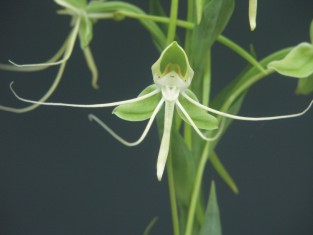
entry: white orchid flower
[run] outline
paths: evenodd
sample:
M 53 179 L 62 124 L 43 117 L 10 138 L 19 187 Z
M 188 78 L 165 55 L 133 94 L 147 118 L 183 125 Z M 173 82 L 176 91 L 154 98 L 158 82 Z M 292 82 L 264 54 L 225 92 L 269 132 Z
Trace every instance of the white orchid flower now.
M 222 112 L 200 104 L 195 95 L 192 91 L 188 89 L 191 83 L 194 73 L 190 65 L 186 54 L 182 48 L 176 42 L 172 42 L 169 46 L 165 48 L 160 57 L 152 67 L 152 71 L 154 84 L 148 87 L 141 92 L 137 98 L 110 103 L 86 105 L 82 104 L 52 103 L 34 101 L 18 96 L 11 86 L 12 91 L 16 97 L 22 101 L 36 104 L 54 106 L 63 106 L 83 108 L 96 108 L 117 106 L 112 113 L 125 120 L 132 121 L 140 121 L 149 119 L 146 127 L 139 139 L 134 142 L 129 142 L 123 139 L 119 136 L 104 123 L 94 115 L 89 115 L 89 119 L 95 121 L 99 124 L 118 140 L 128 146 L 135 146 L 142 142 L 146 136 L 157 114 L 165 103 L 163 133 L 157 161 L 157 178 L 161 181 L 169 151 L 172 125 L 175 109 L 180 117 L 187 123 L 192 126 L 202 139 L 208 141 L 216 139 L 217 137 L 209 138 L 199 130 L 213 130 L 218 128 L 218 122 L 215 117 L 207 113 L 208 112 L 234 119 L 250 121 L 258 121 L 279 119 L 297 117 L 302 115 L 309 110 L 313 102 L 302 112 L 294 114 L 270 117 L 246 117 L 234 115 Z
M 58 11 L 62 14 L 68 14 L 73 18 L 71 23 L 72 29 L 60 49 L 56 52 L 54 56 L 45 62 L 41 63 L 25 64 L 19 64 L 9 60 L 10 64 L 4 64 L 0 63 L 0 69 L 3 70 L 19 72 L 34 72 L 43 70 L 48 68 L 51 66 L 56 66 L 60 65 L 57 75 L 53 83 L 49 89 L 40 100 L 42 102 L 46 101 L 54 92 L 61 80 L 67 63 L 71 56 L 78 36 L 80 40 L 80 45 L 86 60 L 86 63 L 92 75 L 91 83 L 94 89 L 98 89 L 98 70 L 91 51 L 89 45 L 93 35 L 92 30 L 93 25 L 92 20 L 86 13 L 87 5 L 87 1 L 83 0 L 78 1 L 66 0 L 55 0 L 56 3 L 65 9 Z M 0 105 L 0 110 L 18 113 L 28 112 L 39 106 L 35 104 L 24 108 L 14 108 Z M 106 13 L 108 18 L 112 18 L 113 14 Z

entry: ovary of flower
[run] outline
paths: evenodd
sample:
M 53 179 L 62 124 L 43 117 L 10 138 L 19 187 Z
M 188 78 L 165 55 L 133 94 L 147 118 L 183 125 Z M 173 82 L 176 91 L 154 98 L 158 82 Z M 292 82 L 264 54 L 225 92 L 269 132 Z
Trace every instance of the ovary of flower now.
M 144 131 L 138 140 L 134 142 L 129 142 L 123 139 L 119 136 L 104 123 L 94 115 L 90 114 L 88 119 L 95 121 L 99 124 L 120 142 L 128 146 L 133 146 L 137 145 L 143 141 L 147 134 L 157 114 L 165 102 L 164 122 L 163 133 L 157 161 L 157 178 L 161 181 L 169 151 L 172 123 L 175 109 L 180 110 L 182 114 L 178 113 L 191 125 L 201 138 L 207 141 L 213 140 L 217 138 L 219 134 L 212 138 L 206 137 L 199 129 L 197 125 L 190 115 L 190 110 L 186 110 L 179 100 L 183 98 L 192 105 L 206 111 L 211 112 L 224 117 L 240 120 L 251 121 L 261 121 L 288 118 L 297 117 L 302 115 L 308 111 L 312 105 L 313 100 L 305 110 L 299 113 L 287 115 L 268 117 L 246 117 L 229 114 L 210 108 L 199 103 L 192 92 L 188 88 L 192 80 L 194 72 L 191 68 L 187 57 L 183 49 L 175 42 L 174 42 L 164 49 L 164 50 L 156 63 L 152 67 L 153 76 L 155 85 L 150 87 L 151 91 L 136 98 L 127 100 L 101 104 L 93 104 L 89 105 L 81 104 L 54 103 L 40 102 L 27 99 L 20 97 L 13 89 L 11 83 L 11 89 L 13 93 L 19 100 L 30 103 L 43 105 L 56 106 L 62 106 L 84 108 L 97 108 L 118 106 L 117 109 L 124 105 L 137 103 L 143 101 L 161 94 L 160 99 L 151 113 L 149 119 L 148 123 Z M 216 129 L 213 124 L 210 130 Z

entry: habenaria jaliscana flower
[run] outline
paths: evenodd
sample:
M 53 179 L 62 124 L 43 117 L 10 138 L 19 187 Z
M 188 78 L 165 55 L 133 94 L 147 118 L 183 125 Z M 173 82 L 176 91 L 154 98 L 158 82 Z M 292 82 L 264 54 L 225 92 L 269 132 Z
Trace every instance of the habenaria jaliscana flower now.
M 234 119 L 250 121 L 262 121 L 296 117 L 302 115 L 310 109 L 312 102 L 304 111 L 295 114 L 269 117 L 246 117 L 234 115 L 222 112 L 200 104 L 195 94 L 187 88 L 191 85 L 194 72 L 190 66 L 187 56 L 184 50 L 179 46 L 177 42 L 173 42 L 163 50 L 159 58 L 152 67 L 152 72 L 154 84 L 149 86 L 142 91 L 137 98 L 109 103 L 88 105 L 82 104 L 52 103 L 34 101 L 18 96 L 11 86 L 12 91 L 17 98 L 25 102 L 44 105 L 57 106 L 65 106 L 83 108 L 96 108 L 117 106 L 112 112 L 120 118 L 129 121 L 138 121 L 149 120 L 142 134 L 138 140 L 134 142 L 128 142 L 120 137 L 98 118 L 90 113 L 89 119 L 95 121 L 99 124 L 119 141 L 128 146 L 135 146 L 142 142 L 146 136 L 157 114 L 164 104 L 164 122 L 163 133 L 157 161 L 157 178 L 161 180 L 164 170 L 169 151 L 172 123 L 175 110 L 183 121 L 191 125 L 201 138 L 207 141 L 215 139 L 217 137 L 209 138 L 200 130 L 210 131 L 218 129 L 218 122 L 216 118 L 207 112 L 209 112 L 226 117 Z

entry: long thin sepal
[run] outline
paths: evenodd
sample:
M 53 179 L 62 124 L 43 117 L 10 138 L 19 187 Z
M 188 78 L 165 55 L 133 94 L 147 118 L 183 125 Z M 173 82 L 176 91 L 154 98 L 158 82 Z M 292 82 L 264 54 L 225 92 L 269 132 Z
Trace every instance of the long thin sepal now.
M 157 177 L 159 181 L 161 181 L 163 174 L 166 162 L 168 155 L 170 143 L 170 137 L 174 111 L 175 103 L 173 102 L 165 101 L 165 110 L 164 123 L 163 134 L 162 138 L 159 152 L 157 162 Z
M 94 108 L 111 107 L 120 105 L 125 104 L 127 104 L 143 100 L 156 94 L 160 92 L 159 88 L 149 93 L 139 97 L 127 100 L 114 102 L 110 103 L 98 104 L 75 104 L 63 103 L 47 102 L 43 102 L 27 99 L 21 97 L 14 91 L 13 86 L 13 81 L 10 85 L 10 88 L 15 97 L 20 100 L 24 102 L 41 105 L 50 106 L 62 106 L 66 107 L 85 108 Z
M 203 105 L 196 101 L 192 99 L 184 92 L 180 93 L 189 101 L 193 104 L 209 112 L 211 112 L 221 116 L 237 120 L 250 121 L 268 121 L 272 120 L 285 119 L 297 117 L 304 115 L 311 107 L 313 104 L 313 99 L 310 103 L 304 110 L 298 113 L 292 114 L 275 116 L 265 117 L 251 117 L 239 116 L 226 113 L 213 109 Z
M 66 66 L 66 63 L 63 63 L 59 68 L 57 75 L 53 83 L 49 89 L 36 103 L 31 103 L 33 104 L 26 107 L 21 108 L 17 108 L 5 106 L 0 105 L 0 110 L 5 111 L 17 113 L 25 113 L 35 109 L 36 108 L 42 103 L 43 103 L 53 94 L 60 82 Z M 13 90 L 12 85 L 13 83 L 10 84 L 10 89 L 11 89 L 13 93 L 15 93 Z M 32 102 L 27 102 L 30 103 Z
M 41 66 L 23 67 L 17 67 L 16 65 L 10 64 L 6 64 L 0 63 L 0 69 L 3 70 L 18 72 L 34 72 L 43 70 L 49 67 L 49 65 L 45 66 Z M 67 38 L 61 47 L 48 61 L 44 62 L 46 64 L 52 63 L 57 61 L 64 53 L 66 49 L 68 38 Z

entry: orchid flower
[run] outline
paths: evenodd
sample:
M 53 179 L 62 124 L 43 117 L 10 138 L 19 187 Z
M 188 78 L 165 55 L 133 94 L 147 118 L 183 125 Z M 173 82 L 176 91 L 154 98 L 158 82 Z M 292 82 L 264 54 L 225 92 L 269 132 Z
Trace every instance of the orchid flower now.
M 10 60 L 8 61 L 12 64 L 0 64 L 0 69 L 4 70 L 20 72 L 33 72 L 43 70 L 51 66 L 55 66 L 60 65 L 57 75 L 53 83 L 47 92 L 40 100 L 42 102 L 46 101 L 52 94 L 55 90 L 61 79 L 67 62 L 72 54 L 75 43 L 78 37 L 80 38 L 80 44 L 86 60 L 87 65 L 92 75 L 92 85 L 96 90 L 98 87 L 97 80 L 98 82 L 98 70 L 91 51 L 88 45 L 92 38 L 92 20 L 88 16 L 86 12 L 87 5 L 87 1 L 83 0 L 78 1 L 64 0 L 55 0 L 56 3 L 65 9 L 58 12 L 62 14 L 68 14 L 72 16 L 72 29 L 62 46 L 52 58 L 47 61 L 42 63 L 26 64 L 18 64 Z M 0 110 L 1 110 L 19 113 L 27 112 L 39 106 L 36 104 L 21 109 L 4 106 L 0 106 Z M 111 18 L 113 14 L 107 13 L 107 17 Z
M 55 103 L 34 101 L 20 97 L 13 89 L 11 83 L 11 90 L 18 99 L 22 101 L 40 105 L 61 106 L 84 108 L 96 108 L 117 106 L 112 112 L 120 118 L 129 121 L 141 121 L 149 119 L 145 129 L 139 139 L 134 142 L 129 142 L 123 139 L 119 136 L 104 123 L 94 115 L 90 114 L 89 119 L 98 123 L 114 137 L 119 141 L 128 146 L 135 146 L 142 142 L 146 136 L 156 116 L 163 106 L 165 105 L 163 133 L 157 161 L 157 178 L 161 181 L 169 151 L 172 125 L 175 110 L 184 122 L 190 124 L 200 137 L 207 141 L 215 140 L 219 134 L 218 132 L 216 136 L 209 138 L 199 129 L 211 131 L 219 128 L 217 118 L 206 112 L 210 112 L 221 116 L 239 120 L 252 121 L 259 121 L 280 119 L 296 117 L 300 116 L 307 112 L 312 105 L 313 100 L 305 110 L 299 113 L 287 115 L 268 117 L 246 117 L 234 115 L 222 112 L 203 105 L 198 100 L 194 93 L 188 89 L 191 83 L 194 73 L 190 65 L 185 51 L 179 46 L 177 42 L 173 42 L 163 50 L 159 59 L 152 65 L 152 71 L 154 84 L 149 86 L 141 92 L 137 98 L 109 103 L 88 105 L 82 104 Z

